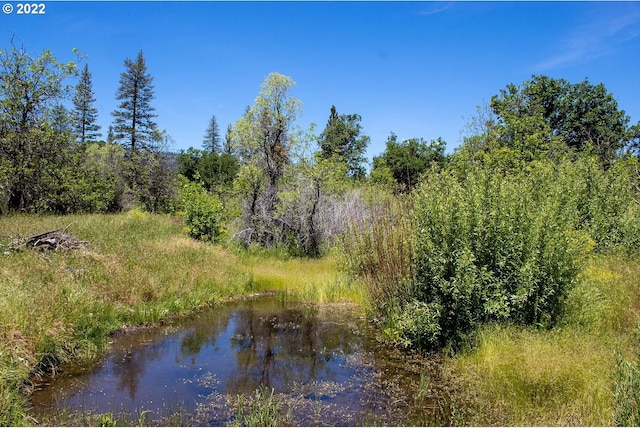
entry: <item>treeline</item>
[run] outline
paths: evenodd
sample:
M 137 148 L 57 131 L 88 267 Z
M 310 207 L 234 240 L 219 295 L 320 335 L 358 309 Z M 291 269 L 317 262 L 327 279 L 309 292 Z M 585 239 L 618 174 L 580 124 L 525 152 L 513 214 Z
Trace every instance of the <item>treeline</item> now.
M 113 113 L 114 123 L 109 129 L 106 141 L 98 139 L 102 136 L 98 124 L 92 85 L 92 76 L 87 65 L 80 71 L 75 62 L 61 63 L 46 49 L 36 58 L 29 56 L 25 50 L 13 46 L 0 52 L 0 211 L 69 213 L 74 212 L 114 212 L 139 204 L 152 211 L 167 209 L 175 195 L 175 180 L 168 168 L 168 160 L 162 149 L 170 137 L 155 124 L 152 104 L 154 89 L 141 52 L 135 61 L 125 59 L 125 70 L 121 76 L 116 98 L 120 103 Z M 77 84 L 73 87 L 68 81 L 77 76 Z
M 321 255 L 347 230 L 386 211 L 381 201 L 394 195 L 402 199 L 415 198 L 431 177 L 452 173 L 463 184 L 469 174 L 480 169 L 503 175 L 525 170 L 533 162 L 548 162 L 556 166 L 592 155 L 598 163 L 589 180 L 614 168 L 621 160 L 638 155 L 640 132 L 602 84 L 593 85 L 586 81 L 575 84 L 538 75 L 521 86 L 508 85 L 471 119 L 463 145 L 450 155 L 445 154 L 445 141 L 416 138 L 401 141 L 391 132 L 383 153 L 374 158 L 369 170 L 364 154 L 370 141 L 362 128 L 360 115 L 339 113 L 333 105 L 322 133 L 296 126 L 302 103 L 289 93 L 295 82 L 287 76 L 272 72 L 262 84 L 257 97 L 236 122 L 229 125 L 223 138 L 214 114 L 206 129 L 201 149 L 191 148 L 178 154 L 175 168 L 167 151 L 173 139 L 156 124 L 154 84 L 141 51 L 134 60 L 126 58 L 115 97 L 120 103 L 112 113 L 113 121 L 102 141 L 88 64 L 81 69 L 73 62 L 61 63 L 47 50 L 34 59 L 16 46 L 0 53 L 0 212 L 116 212 L 138 206 L 153 212 L 182 212 L 193 238 L 215 241 L 225 234 L 246 246 L 276 247 L 293 254 Z

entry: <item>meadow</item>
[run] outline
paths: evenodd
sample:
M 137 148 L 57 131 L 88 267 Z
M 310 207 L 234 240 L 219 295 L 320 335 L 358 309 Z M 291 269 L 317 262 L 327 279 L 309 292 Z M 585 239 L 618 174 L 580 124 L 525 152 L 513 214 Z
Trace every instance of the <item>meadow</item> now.
M 461 411 L 454 422 L 458 425 L 539 426 L 638 426 L 638 389 L 640 377 L 638 354 L 640 333 L 637 314 L 640 303 L 640 264 L 637 259 L 627 259 L 616 256 L 598 256 L 590 259 L 577 284 L 569 293 L 564 314 L 555 328 L 549 330 L 499 325 L 486 325 L 478 331 L 473 345 L 446 362 L 454 401 Z

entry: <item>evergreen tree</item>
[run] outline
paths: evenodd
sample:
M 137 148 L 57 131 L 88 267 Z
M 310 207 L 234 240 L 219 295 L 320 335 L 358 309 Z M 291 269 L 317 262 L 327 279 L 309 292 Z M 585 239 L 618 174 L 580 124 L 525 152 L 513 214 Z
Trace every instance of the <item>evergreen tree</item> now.
M 154 137 L 157 132 L 157 126 L 153 119 L 158 116 L 154 113 L 155 109 L 151 106 L 151 102 L 155 97 L 153 82 L 153 77 L 147 72 L 147 68 L 142 51 L 139 51 L 135 62 L 127 58 L 124 62 L 126 69 L 121 75 L 119 87 L 116 94 L 116 99 L 121 102 L 113 113 L 114 119 L 114 139 L 124 146 L 130 159 L 140 151 L 148 151 L 154 148 Z
M 92 106 L 95 101 L 92 86 L 92 76 L 88 68 L 86 64 L 80 75 L 80 80 L 75 89 L 75 94 L 73 98 L 74 110 L 75 131 L 77 135 L 78 142 L 82 144 L 91 141 L 95 141 L 102 135 L 99 132 L 100 126 L 96 124 L 98 109 Z
M 226 154 L 233 155 L 234 153 L 232 142 L 233 128 L 232 124 L 229 124 L 226 131 L 224 147 L 223 148 L 223 152 Z
M 204 139 L 203 144 L 204 149 L 212 153 L 219 153 L 221 149 L 221 145 L 219 127 L 215 115 L 213 115 L 210 120 L 209 124 L 206 130 Z
M 366 160 L 364 156 L 365 151 L 370 139 L 368 136 L 361 134 L 362 128 L 360 124 L 361 116 L 357 114 L 344 114 L 338 115 L 336 107 L 332 105 L 329 119 L 325 129 L 320 136 L 319 143 L 321 150 L 321 156 L 325 159 L 335 158 L 347 164 L 348 168 L 348 175 L 354 178 L 363 178 L 365 174 L 365 170 L 363 164 Z
M 115 137 L 113 127 L 113 125 L 110 125 L 108 129 L 107 138 L 107 142 L 108 144 L 112 144 L 115 143 Z

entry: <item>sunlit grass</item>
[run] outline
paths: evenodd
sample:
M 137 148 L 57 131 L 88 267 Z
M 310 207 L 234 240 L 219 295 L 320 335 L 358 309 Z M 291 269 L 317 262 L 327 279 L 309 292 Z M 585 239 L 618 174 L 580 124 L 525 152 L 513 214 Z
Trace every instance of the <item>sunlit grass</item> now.
M 616 354 L 624 355 L 628 360 L 635 361 L 638 350 L 636 332 L 637 319 L 635 310 L 640 302 L 640 267 L 636 261 L 612 257 L 599 257 L 591 260 L 583 273 L 580 281 L 569 293 L 564 316 L 557 328 L 550 330 L 493 325 L 482 328 L 478 333 L 474 345 L 451 361 L 450 368 L 456 385 L 454 399 L 462 410 L 458 423 L 472 425 L 545 425 L 549 426 L 566 425 L 594 426 L 599 425 L 613 425 L 614 408 L 625 404 L 614 402 L 613 392 L 615 387 L 617 365 Z
M 106 345 L 110 334 L 126 325 L 150 324 L 199 309 L 204 306 L 267 290 L 280 292 L 288 299 L 318 302 L 361 301 L 358 289 L 341 277 L 335 260 L 330 257 L 318 259 L 286 259 L 268 254 L 248 254 L 237 249 L 195 241 L 185 236 L 181 220 L 166 216 L 154 215 L 135 210 L 121 215 L 30 216 L 0 217 L 0 244 L 6 244 L 16 235 L 27 236 L 69 226 L 67 232 L 82 241 L 88 241 L 86 250 L 70 252 L 0 251 L 0 424 L 9 425 L 29 422 L 16 416 L 23 405 L 19 390 L 31 373 L 55 369 L 60 363 L 73 359 L 87 360 L 97 358 Z
M 472 425 L 544 425 L 548 426 L 567 425 L 581 425 L 586 426 L 611 425 L 611 382 L 615 360 L 609 347 L 604 342 L 591 340 L 569 331 L 543 332 L 524 330 L 513 327 L 493 327 L 485 327 L 478 335 L 477 349 L 459 358 L 456 363 L 468 394 L 469 418 L 468 423 Z
M 340 273 L 338 263 L 334 257 L 328 256 L 321 259 L 292 258 L 286 259 L 265 258 L 261 256 L 245 255 L 242 259 L 250 272 L 253 285 L 257 290 L 269 290 L 283 292 L 288 299 L 320 303 L 352 302 L 363 303 L 365 296 L 363 289 Z

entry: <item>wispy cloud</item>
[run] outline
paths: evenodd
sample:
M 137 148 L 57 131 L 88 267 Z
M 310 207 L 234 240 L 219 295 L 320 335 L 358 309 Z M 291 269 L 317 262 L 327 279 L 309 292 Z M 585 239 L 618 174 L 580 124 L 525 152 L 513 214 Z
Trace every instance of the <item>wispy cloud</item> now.
M 418 14 L 422 16 L 426 16 L 438 14 L 447 10 L 454 6 L 454 2 L 424 2 L 425 8 L 421 9 Z
M 618 51 L 623 43 L 640 36 L 640 8 L 637 4 L 629 3 L 630 7 L 619 10 L 614 14 L 610 13 L 597 18 L 593 17 L 570 32 L 559 44 L 559 53 L 537 64 L 535 68 L 539 71 L 546 71 L 576 64 L 584 64 L 612 54 Z

